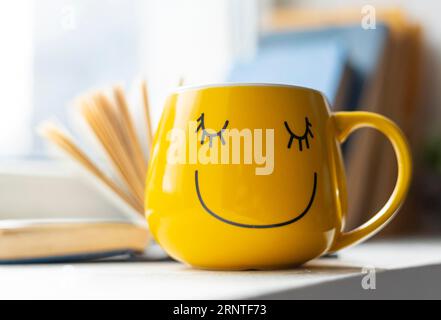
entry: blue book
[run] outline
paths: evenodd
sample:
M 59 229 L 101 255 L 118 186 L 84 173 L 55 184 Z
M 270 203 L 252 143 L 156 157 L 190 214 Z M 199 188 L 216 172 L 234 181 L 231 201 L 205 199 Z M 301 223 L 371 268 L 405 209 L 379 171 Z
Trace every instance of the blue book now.
M 233 67 L 227 79 L 228 82 L 237 83 L 254 82 L 286 84 L 303 86 L 313 88 L 323 92 L 332 104 L 339 102 L 342 109 L 357 105 L 360 99 L 363 88 L 369 78 L 376 72 L 386 45 L 389 31 L 386 25 L 378 24 L 376 30 L 364 30 L 358 25 L 331 27 L 319 29 L 294 31 L 268 34 L 261 37 L 255 57 L 250 61 L 237 62 Z

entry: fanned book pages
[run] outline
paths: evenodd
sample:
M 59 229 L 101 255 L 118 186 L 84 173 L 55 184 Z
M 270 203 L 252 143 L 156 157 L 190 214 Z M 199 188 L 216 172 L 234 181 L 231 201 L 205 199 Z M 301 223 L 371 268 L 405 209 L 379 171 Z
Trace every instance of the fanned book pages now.
M 152 132 L 146 83 L 142 83 L 139 94 L 139 98 L 143 105 L 143 126 L 147 130 L 138 130 L 125 94 L 122 88 L 114 87 L 109 95 L 102 92 L 97 92 L 82 96 L 76 101 L 76 106 L 81 123 L 85 126 L 82 131 L 84 138 L 93 138 L 94 143 L 93 147 L 86 147 L 87 143 L 82 139 L 78 139 L 66 129 L 55 122 L 47 122 L 41 125 L 39 129 L 40 134 L 82 168 L 103 193 L 116 205 L 121 209 L 127 220 L 122 222 L 96 223 L 91 224 L 87 221 L 82 222 L 84 226 L 80 228 L 78 223 L 72 224 L 67 223 L 60 224 L 62 231 L 72 234 L 66 242 L 64 256 L 74 253 L 78 256 L 100 255 L 104 249 L 107 253 L 118 252 L 123 248 L 138 252 L 148 244 L 148 233 L 144 216 L 144 186 L 152 140 Z M 94 242 L 95 236 L 106 234 L 108 245 L 96 246 L 87 250 L 87 241 L 78 241 L 78 248 L 72 248 L 72 243 L 76 243 L 73 234 L 81 234 L 80 229 L 85 230 L 84 235 L 89 237 L 90 243 Z M 110 240 L 113 232 L 109 232 L 109 225 L 114 226 L 119 223 L 122 225 L 117 226 L 119 239 L 127 239 L 119 243 L 117 239 Z M 48 253 L 48 258 L 53 258 L 50 254 L 56 252 L 57 256 L 63 256 L 63 245 L 56 250 Z M 58 224 L 52 224 L 49 229 L 53 235 Z M 140 228 L 143 228 L 145 237 L 140 236 Z M 39 259 L 47 257 L 40 251 Z M 26 254 L 21 254 L 20 257 L 26 257 Z M 27 258 L 36 258 L 31 255 Z M 133 228 L 128 227 L 129 223 Z
M 82 118 L 95 137 L 101 150 L 105 157 L 96 159 L 97 155 L 89 155 L 80 145 L 67 130 L 52 122 L 46 122 L 39 129 L 40 133 L 49 141 L 54 144 L 79 164 L 106 188 L 110 191 L 124 204 L 136 215 L 143 217 L 144 212 L 143 207 L 144 185 L 148 162 L 148 156 L 152 140 L 152 133 L 146 85 L 144 83 L 141 88 L 141 96 L 143 101 L 147 132 L 147 151 L 141 144 L 142 139 L 136 129 L 135 124 L 132 118 L 127 100 L 122 89 L 117 87 L 112 90 L 112 97 L 100 92 L 93 93 L 78 99 L 77 106 Z M 111 170 L 103 170 L 102 160 L 106 161 L 107 166 Z

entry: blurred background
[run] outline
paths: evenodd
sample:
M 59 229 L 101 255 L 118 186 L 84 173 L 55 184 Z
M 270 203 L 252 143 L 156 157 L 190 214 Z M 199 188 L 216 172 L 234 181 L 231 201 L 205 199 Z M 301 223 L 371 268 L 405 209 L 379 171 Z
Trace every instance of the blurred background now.
M 59 199 L 70 199 L 72 194 L 92 211 L 110 211 L 111 206 L 63 168 L 59 168 L 51 162 L 46 145 L 36 133 L 36 126 L 44 120 L 54 118 L 70 128 L 70 104 L 80 93 L 121 83 L 128 91 L 138 79 L 147 79 L 154 127 L 158 122 L 167 93 L 183 78 L 187 85 L 222 82 L 263 82 L 293 84 L 316 88 L 325 93 L 334 110 L 362 110 L 378 112 L 391 118 L 401 126 L 410 140 L 415 162 L 415 174 L 409 197 L 397 218 L 382 234 L 382 236 L 441 234 L 441 89 L 441 21 L 438 16 L 441 4 L 427 0 L 419 1 L 249 0 L 17 0 L 0 2 L 0 102 L 0 218 L 52 216 L 68 211 L 70 215 L 84 214 L 84 209 L 57 206 L 52 198 L 60 193 Z M 377 133 L 363 130 L 354 135 L 344 147 L 350 201 L 347 227 L 352 227 L 366 220 L 384 204 L 392 190 L 396 176 L 395 158 L 390 145 Z

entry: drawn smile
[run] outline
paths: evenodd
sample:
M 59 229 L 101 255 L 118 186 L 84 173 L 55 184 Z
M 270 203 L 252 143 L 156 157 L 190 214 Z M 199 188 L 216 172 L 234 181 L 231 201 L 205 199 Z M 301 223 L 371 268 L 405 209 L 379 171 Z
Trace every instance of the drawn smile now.
M 314 173 L 314 179 L 313 188 L 310 199 L 305 209 L 299 214 L 295 217 L 287 221 L 282 222 L 273 224 L 259 225 L 244 224 L 236 222 L 226 219 L 215 213 L 211 210 L 208 207 L 205 203 L 202 197 L 199 184 L 199 178 L 198 169 L 195 172 L 195 183 L 197 195 L 200 202 L 205 211 L 215 218 L 225 223 L 235 226 L 245 228 L 263 229 L 280 227 L 288 225 L 293 223 L 303 218 L 308 212 L 312 205 L 315 198 L 317 186 L 317 173 Z

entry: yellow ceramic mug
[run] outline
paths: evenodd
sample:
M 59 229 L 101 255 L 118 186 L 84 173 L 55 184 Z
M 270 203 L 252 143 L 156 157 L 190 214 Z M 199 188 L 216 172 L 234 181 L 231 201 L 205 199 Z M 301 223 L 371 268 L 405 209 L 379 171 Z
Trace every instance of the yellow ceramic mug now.
M 169 96 L 155 139 L 147 182 L 146 199 L 146 215 L 151 231 L 158 242 L 173 258 L 199 268 L 232 270 L 280 268 L 298 265 L 327 253 L 336 251 L 364 240 L 380 230 L 396 213 L 405 197 L 411 176 L 411 160 L 407 143 L 401 131 L 394 123 L 380 115 L 366 112 L 330 112 L 326 99 L 320 92 L 306 88 L 278 85 L 249 84 L 207 86 L 181 89 Z M 397 156 L 398 176 L 396 186 L 388 202 L 373 218 L 355 230 L 346 233 L 342 231 L 346 213 L 347 194 L 340 145 L 354 130 L 363 127 L 373 127 L 389 137 Z

